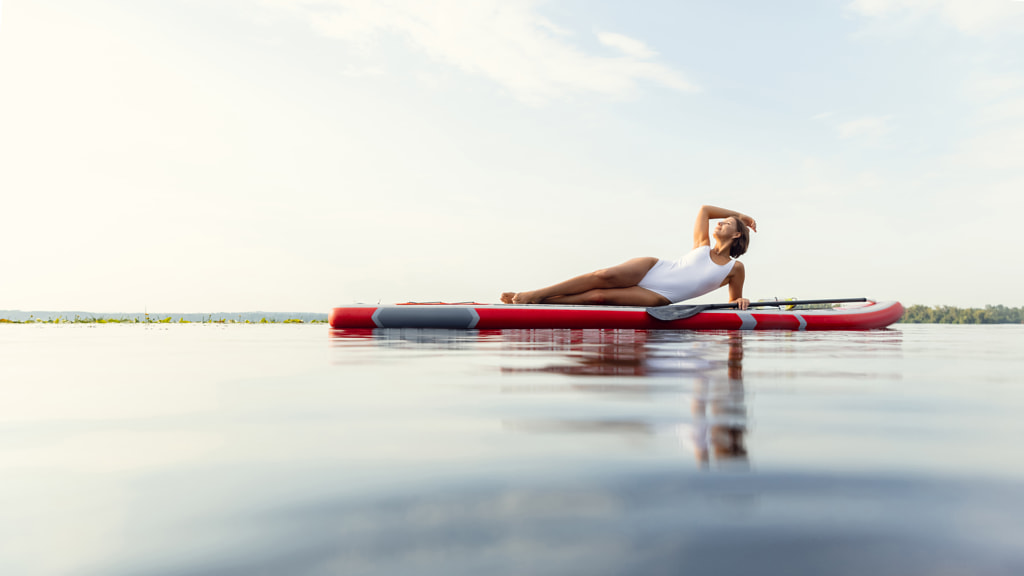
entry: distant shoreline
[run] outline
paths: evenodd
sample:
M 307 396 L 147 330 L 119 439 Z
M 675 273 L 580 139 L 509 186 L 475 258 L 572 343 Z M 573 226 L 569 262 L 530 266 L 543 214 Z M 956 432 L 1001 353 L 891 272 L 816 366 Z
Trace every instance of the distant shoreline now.
M 241 324 L 264 323 L 327 323 L 327 313 L 291 312 L 266 312 L 262 311 L 244 312 L 190 313 L 97 313 L 81 311 L 38 311 L 0 310 L 0 323 L 216 323 L 220 324 L 235 323 Z

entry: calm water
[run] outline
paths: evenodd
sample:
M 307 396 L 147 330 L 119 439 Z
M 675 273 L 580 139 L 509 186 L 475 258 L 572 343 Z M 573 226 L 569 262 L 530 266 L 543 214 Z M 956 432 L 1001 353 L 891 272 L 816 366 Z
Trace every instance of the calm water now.
M 1024 385 L 1024 326 L 902 326 L 893 330 L 852 333 L 773 333 L 598 331 L 332 331 L 322 326 L 110 325 L 0 326 L 0 575 L 608 574 L 1024 574 Z

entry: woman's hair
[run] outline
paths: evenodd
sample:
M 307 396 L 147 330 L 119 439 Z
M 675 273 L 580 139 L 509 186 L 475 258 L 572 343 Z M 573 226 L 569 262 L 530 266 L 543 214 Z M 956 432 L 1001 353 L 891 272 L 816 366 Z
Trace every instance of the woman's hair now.
M 740 235 L 739 237 L 733 239 L 730 248 L 730 257 L 737 258 L 746 252 L 748 248 L 750 239 L 750 234 L 749 229 L 745 223 L 738 217 L 730 217 L 735 221 L 737 229 Z

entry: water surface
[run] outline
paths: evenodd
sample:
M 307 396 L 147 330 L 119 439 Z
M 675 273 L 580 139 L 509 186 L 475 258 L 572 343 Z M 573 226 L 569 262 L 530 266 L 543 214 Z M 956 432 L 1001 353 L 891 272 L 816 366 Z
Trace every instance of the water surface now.
M 872 332 L 670 332 L 567 330 L 452 331 L 426 330 L 336 331 L 310 325 L 11 325 L 0 329 L 0 574 L 132 575 L 373 574 L 701 574 L 1024 574 L 1024 464 L 1020 456 L 1024 327 L 908 325 Z

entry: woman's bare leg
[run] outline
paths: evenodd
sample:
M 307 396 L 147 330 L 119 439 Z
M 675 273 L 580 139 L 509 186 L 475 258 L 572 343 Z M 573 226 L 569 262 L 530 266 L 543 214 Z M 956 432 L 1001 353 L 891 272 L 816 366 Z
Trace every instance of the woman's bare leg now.
M 659 259 L 651 257 L 642 257 L 632 259 L 616 266 L 581 275 L 560 283 L 541 289 L 516 293 L 506 292 L 502 294 L 501 300 L 505 303 L 525 304 L 536 303 L 572 303 L 561 299 L 557 302 L 553 299 L 583 294 L 593 290 L 635 287 Z
M 668 299 L 656 293 L 637 286 L 622 288 L 597 289 L 578 294 L 549 298 L 544 301 L 545 304 L 579 304 L 625 306 L 661 306 L 671 304 Z

